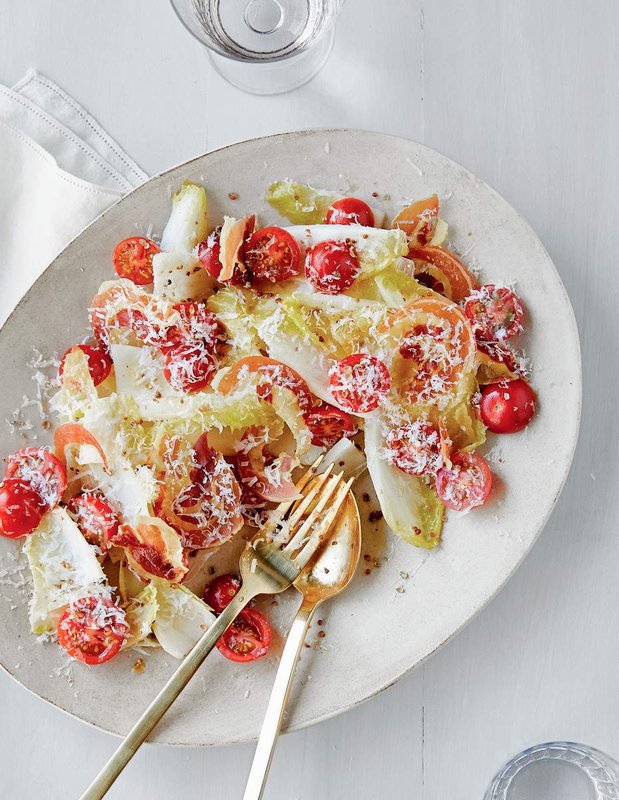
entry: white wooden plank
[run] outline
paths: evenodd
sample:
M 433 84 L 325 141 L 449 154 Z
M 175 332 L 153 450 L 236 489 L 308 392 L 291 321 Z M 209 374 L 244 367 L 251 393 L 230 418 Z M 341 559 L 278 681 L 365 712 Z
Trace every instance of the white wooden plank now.
M 531 221 L 554 258 L 574 302 L 582 340 L 584 383 L 584 409 L 579 448 L 567 487 L 543 536 L 510 584 L 468 629 L 424 667 L 425 727 L 425 797 L 480 797 L 492 774 L 507 757 L 535 742 L 565 737 L 588 742 L 617 755 L 619 751 L 619 696 L 613 675 L 619 658 L 617 570 L 619 566 L 616 444 L 619 431 L 615 408 L 618 382 L 617 270 L 618 164 L 616 145 L 619 122 L 611 75 L 617 76 L 617 6 L 598 2 L 596 14 L 580 3 L 490 2 L 453 2 L 448 20 L 439 4 L 425 4 L 425 140 L 486 178 Z

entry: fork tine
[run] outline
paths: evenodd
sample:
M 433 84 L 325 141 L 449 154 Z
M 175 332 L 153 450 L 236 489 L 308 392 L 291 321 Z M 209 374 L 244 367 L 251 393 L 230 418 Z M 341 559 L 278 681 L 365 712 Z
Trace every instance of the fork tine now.
M 285 501 L 279 504 L 272 512 L 267 523 L 255 534 L 261 538 L 269 536 L 276 529 L 297 499 L 294 499 L 289 501 Z M 324 459 L 325 455 L 321 454 L 318 458 L 302 476 L 296 486 L 300 493 L 305 487 L 316 475 L 316 471 Z M 328 475 L 331 470 L 333 465 L 327 468 L 323 474 Z
M 290 555 L 301 546 L 310 529 L 314 526 L 318 517 L 335 492 L 338 486 L 341 485 L 341 473 L 330 478 L 317 500 L 309 515 L 284 548 L 284 552 Z
M 298 506 L 288 518 L 284 520 L 279 531 L 274 534 L 272 538 L 273 542 L 283 547 L 288 544 L 291 537 L 291 532 L 294 531 L 305 513 L 310 509 L 312 504 L 322 490 L 331 472 L 331 467 L 326 470 L 324 474 L 316 477 L 316 483 L 301 500 Z
M 341 508 L 355 479 L 352 476 L 338 491 L 333 502 L 321 523 L 319 531 L 312 534 L 309 541 L 301 550 L 293 560 L 296 566 L 302 571 L 313 556 L 329 530 Z
M 316 482 L 309 491 L 303 498 L 296 509 L 291 514 L 287 521 L 289 524 L 289 530 L 293 530 L 303 516 L 321 491 L 329 478 L 335 465 L 330 464 L 321 475 L 316 476 Z

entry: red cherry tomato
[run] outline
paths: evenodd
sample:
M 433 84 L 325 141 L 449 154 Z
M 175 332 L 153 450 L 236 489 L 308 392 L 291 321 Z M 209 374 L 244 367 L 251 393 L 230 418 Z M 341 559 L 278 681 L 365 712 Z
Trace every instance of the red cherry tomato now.
M 218 367 L 219 360 L 224 350 L 227 337 L 225 329 L 214 314 L 208 311 L 203 303 L 185 302 L 174 307 L 180 318 L 178 323 L 168 331 L 166 347 L 162 348 L 165 353 L 164 375 L 174 389 L 190 393 L 200 391 L 209 385 Z
M 206 308 L 204 303 L 190 301 L 176 304 L 174 310 L 178 316 L 178 321 L 169 330 L 167 336 L 167 345 L 172 346 L 179 344 L 191 345 L 197 343 L 203 343 L 206 350 L 213 355 L 219 353 L 227 338 L 226 330 L 216 316 Z
M 471 293 L 464 304 L 464 312 L 470 322 L 477 339 L 484 341 L 503 341 L 517 334 L 522 331 L 523 308 L 521 302 L 515 293 L 505 287 L 496 287 L 492 284 L 487 284 Z
M 102 597 L 88 596 L 75 601 L 68 606 L 60 618 L 57 629 L 59 643 L 71 657 L 88 665 L 98 665 L 110 660 L 118 653 L 129 631 L 124 612 L 110 599 Z
M 0 483 L 0 535 L 10 538 L 18 538 L 34 531 L 38 526 L 47 509 L 40 496 L 26 481 L 9 479 Z
M 174 389 L 188 393 L 194 393 L 205 389 L 211 382 L 217 370 L 213 357 L 197 345 L 179 345 L 166 352 L 165 357 L 164 374 L 167 380 Z
M 209 276 L 215 279 L 219 278 L 222 267 L 219 257 L 220 253 L 220 228 L 211 232 L 205 241 L 199 243 L 197 247 L 197 256 Z
M 331 391 L 337 403 L 349 412 L 357 414 L 367 413 L 376 409 L 384 397 L 389 393 L 391 386 L 391 379 L 386 365 L 376 357 L 363 353 L 358 353 L 345 358 L 332 367 L 329 372 Z
M 535 412 L 536 396 L 528 383 L 521 379 L 510 381 L 504 381 L 488 385 L 483 388 L 480 410 L 482 420 L 489 430 L 495 433 L 513 433 L 522 430 L 531 420 Z
M 436 478 L 436 489 L 438 496 L 445 506 L 457 511 L 466 511 L 483 504 L 489 496 L 492 486 L 492 474 L 487 464 L 482 457 L 476 454 L 462 451 L 458 451 L 451 456 L 452 467 L 444 467 L 438 471 Z
M 63 356 L 59 366 L 58 375 L 61 380 L 64 370 L 65 361 L 68 354 L 78 349 L 82 351 L 87 357 L 89 371 L 95 386 L 99 385 L 107 378 L 110 373 L 113 363 L 111 359 L 105 351 L 99 347 L 86 344 L 81 344 L 70 348 Z
M 55 507 L 60 500 L 67 486 L 66 468 L 58 458 L 45 448 L 26 448 L 13 454 L 6 459 L 5 477 L 27 482 L 39 496 L 47 510 Z
M 265 655 L 269 648 L 271 640 L 271 630 L 268 621 L 260 612 L 250 608 L 245 608 L 217 643 L 218 650 L 227 658 L 235 662 L 244 663 L 253 661 Z
M 120 310 L 114 317 L 113 324 L 117 326 L 130 328 L 137 337 L 146 344 L 150 346 L 165 350 L 169 343 L 167 337 L 168 333 L 163 320 L 158 319 L 154 314 L 149 315 L 143 309 L 137 308 L 126 308 Z
M 213 610 L 217 614 L 221 613 L 227 606 L 240 589 L 241 583 L 239 576 L 231 574 L 227 574 L 216 577 L 207 587 L 205 593 L 205 601 Z
M 336 201 L 327 209 L 326 218 L 326 224 L 352 225 L 351 224 L 373 227 L 375 223 L 374 215 L 369 205 L 360 199 L 352 197 L 348 197 Z
M 330 448 L 344 437 L 351 437 L 356 433 L 358 428 L 353 418 L 345 412 L 327 403 L 322 404 L 304 413 L 304 419 L 312 434 L 312 444 L 316 446 Z
M 412 475 L 435 474 L 444 464 L 441 446 L 441 438 L 438 430 L 428 420 L 418 419 L 411 423 L 407 423 L 391 430 L 386 439 L 387 458 L 393 464 L 406 473 Z
M 301 256 L 300 247 L 296 240 L 288 231 L 275 226 L 271 226 L 259 230 L 254 233 L 246 244 L 244 251 L 245 264 L 255 278 L 266 280 L 275 283 L 292 277 L 299 271 Z
M 152 240 L 142 237 L 130 237 L 120 242 L 116 247 L 113 254 L 113 261 L 116 272 L 122 278 L 126 278 L 139 285 L 146 285 L 153 282 L 153 256 L 161 251 Z
M 511 372 L 516 373 L 520 370 L 517 361 L 517 355 L 513 350 L 509 349 L 509 345 L 504 346 L 494 342 L 485 342 L 479 341 L 477 344 L 477 349 L 494 361 L 504 365 Z
M 354 245 L 348 240 L 322 242 L 307 250 L 305 262 L 305 275 L 316 290 L 322 293 L 334 295 L 342 293 L 351 286 L 359 273 L 360 267 L 358 256 Z
M 108 502 L 100 496 L 89 494 L 83 494 L 72 498 L 68 505 L 68 509 L 81 531 L 85 539 L 90 543 L 106 550 L 113 537 L 118 533 L 119 523 L 117 516 Z

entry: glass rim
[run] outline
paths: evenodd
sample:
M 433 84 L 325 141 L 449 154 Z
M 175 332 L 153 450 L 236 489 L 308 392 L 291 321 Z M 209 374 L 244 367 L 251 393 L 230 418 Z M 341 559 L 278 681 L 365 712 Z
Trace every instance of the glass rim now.
M 281 50 L 265 51 L 251 51 L 251 55 L 235 54 L 229 52 L 218 46 L 213 41 L 207 41 L 191 28 L 185 20 L 178 9 L 176 0 L 169 0 L 175 15 L 188 33 L 203 46 L 208 50 L 233 62 L 256 64 L 264 63 L 269 64 L 293 58 L 300 53 L 296 50 L 291 48 L 288 53 L 285 47 Z M 331 31 L 335 23 L 335 18 L 332 23 L 326 30 L 321 32 L 312 42 L 312 48 L 324 38 L 325 34 Z M 340 9 L 344 2 L 344 0 L 340 0 Z
M 579 769 L 591 782 L 591 786 L 595 789 L 597 800 L 616 800 L 619 796 L 619 765 L 613 757 L 592 746 L 565 740 L 556 740 L 533 745 L 521 751 L 508 760 L 506 764 L 495 774 L 483 800 L 504 800 L 513 781 L 523 770 L 531 764 L 542 761 L 562 761 Z M 592 766 L 574 763 L 565 757 L 566 751 L 594 762 Z M 612 788 L 613 792 L 609 794 L 600 784 L 606 784 Z M 546 753 L 538 758 L 532 757 L 539 753 Z M 551 753 L 556 749 L 556 754 Z

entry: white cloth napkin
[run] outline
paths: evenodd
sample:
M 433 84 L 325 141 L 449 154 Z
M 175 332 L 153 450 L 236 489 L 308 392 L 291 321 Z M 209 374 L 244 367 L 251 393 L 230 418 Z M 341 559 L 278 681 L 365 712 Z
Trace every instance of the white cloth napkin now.
M 4 320 L 27 289 L 62 248 L 95 217 L 130 190 L 145 181 L 147 176 L 80 105 L 46 77 L 31 71 L 12 89 L 0 85 L 0 324 Z

